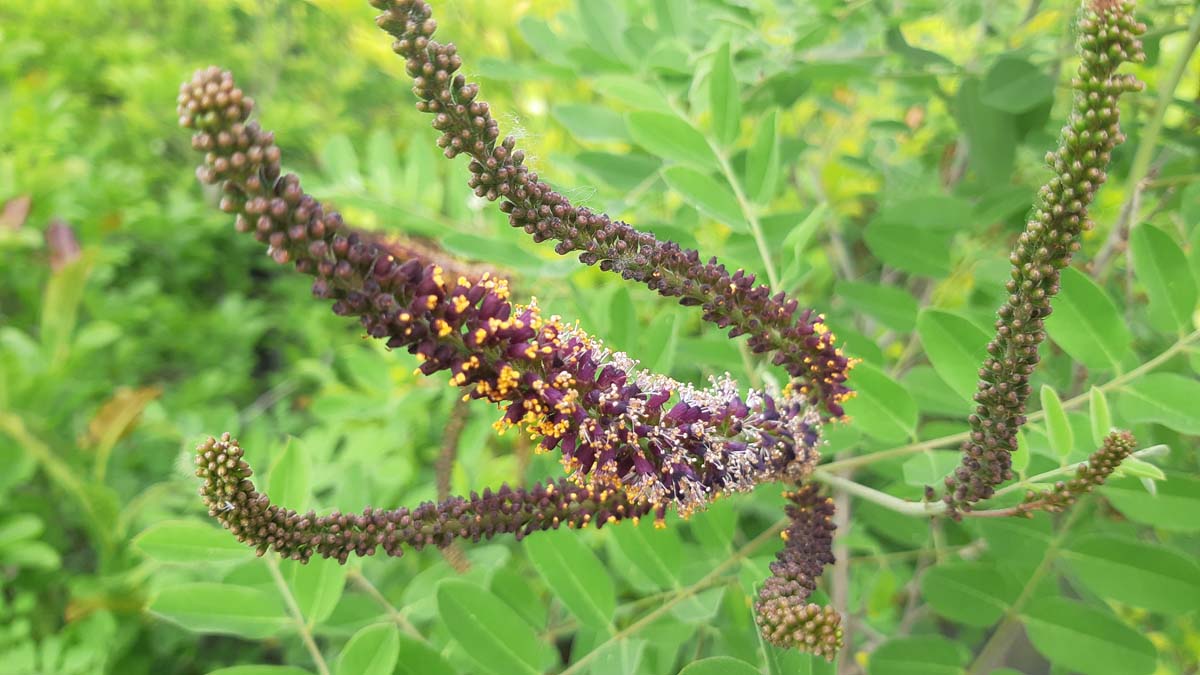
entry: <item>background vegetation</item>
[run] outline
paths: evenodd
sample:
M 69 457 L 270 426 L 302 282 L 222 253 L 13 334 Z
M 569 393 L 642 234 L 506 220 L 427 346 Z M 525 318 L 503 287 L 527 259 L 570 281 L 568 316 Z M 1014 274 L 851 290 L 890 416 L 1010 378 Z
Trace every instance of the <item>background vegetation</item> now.
M 1064 517 L 931 523 L 840 492 L 839 564 L 824 579 L 832 602 L 847 614 L 848 643 L 836 665 L 764 646 L 752 621 L 751 600 L 779 543 L 780 489 L 771 485 L 656 532 L 650 523 L 537 537 L 339 565 L 259 560 L 205 518 L 189 468 L 191 448 L 207 434 L 232 430 L 267 474 L 271 497 L 294 508 L 410 505 L 437 496 L 436 461 L 456 439 L 452 492 L 559 475 L 559 466 L 512 435 L 495 437 L 487 406 L 458 407 L 456 390 L 413 375 L 413 359 L 384 349 L 309 297 L 308 282 L 275 266 L 216 209 L 192 176 L 193 155 L 172 114 L 178 82 L 210 62 L 233 69 L 311 192 L 338 203 L 355 223 L 434 238 L 451 252 L 505 269 L 517 288 L 663 373 L 694 381 L 726 370 L 755 385 L 779 377 L 686 309 L 534 245 L 467 190 L 465 166 L 440 160 L 427 119 L 414 110 L 403 68 L 360 0 L 264 1 L 43 0 L 0 6 L 0 673 L 34 673 L 238 673 L 809 673 L 1024 672 L 1195 673 L 1200 659 L 1200 491 L 1197 284 L 1200 279 L 1200 68 L 1193 57 L 1200 25 L 1195 2 L 1144 2 L 1147 92 L 1124 100 L 1127 143 L 1119 149 L 1076 270 L 1066 273 L 1036 383 L 1043 390 L 1017 462 L 1023 480 L 1085 458 L 1109 423 L 1134 429 L 1143 447 L 1166 445 Z M 1007 249 L 1021 226 L 1068 103 L 1074 2 L 707 0 L 443 0 L 437 16 L 508 129 L 518 129 L 541 174 L 580 201 L 756 273 L 823 310 L 858 365 L 851 424 L 829 428 L 826 473 L 910 499 L 950 471 L 1007 267 Z M 681 116 L 702 132 L 721 159 L 699 171 L 680 163 L 637 123 L 639 110 Z

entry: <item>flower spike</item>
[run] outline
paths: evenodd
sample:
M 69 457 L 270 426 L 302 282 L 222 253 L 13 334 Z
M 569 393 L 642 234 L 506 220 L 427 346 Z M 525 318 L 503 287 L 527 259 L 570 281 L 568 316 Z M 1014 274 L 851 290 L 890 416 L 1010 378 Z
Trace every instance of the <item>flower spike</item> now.
M 583 207 L 577 207 L 529 170 L 513 136 L 500 140 L 499 126 L 486 102 L 478 100 L 479 86 L 457 73 L 463 64 L 454 44 L 442 44 L 431 39 L 437 27 L 430 5 L 422 0 L 370 0 L 382 12 L 376 23 L 395 38 L 392 49 L 406 60 L 407 73 L 413 78 L 418 110 L 434 115 L 432 126 L 443 133 L 437 142 L 449 159 L 464 153 L 470 157 L 471 185 L 477 195 L 500 203 L 512 226 L 522 228 L 537 241 L 555 240 L 558 254 L 578 253 L 580 261 L 640 282 L 664 296 L 678 298 L 681 305 L 700 306 L 705 320 L 730 330 L 730 337 L 746 334 L 753 352 L 774 354 L 773 361 L 796 379 L 800 392 L 822 402 L 827 412 L 835 418 L 844 416 L 842 403 L 852 395 L 845 383 L 852 363 L 835 344 L 835 337 L 812 310 L 797 311 L 797 302 L 756 282 L 756 277 L 741 270 L 731 273 L 713 257 L 704 263 L 697 251 L 687 250 Z
M 1051 300 L 1059 291 L 1060 272 L 1079 248 L 1080 233 L 1092 227 L 1087 211 L 1098 189 L 1107 179 L 1106 170 L 1114 148 L 1125 139 L 1118 126 L 1118 99 L 1123 93 L 1139 91 L 1143 85 L 1132 76 L 1116 73 L 1122 63 L 1144 59 L 1139 38 L 1146 28 L 1134 19 L 1132 1 L 1095 0 L 1085 11 L 1078 25 L 1081 63 L 1073 86 L 1076 92 L 1072 112 L 1062 132 L 1058 149 L 1045 157 L 1054 174 L 1039 191 L 1034 212 L 1010 257 L 1012 269 L 1007 301 L 999 310 L 994 339 L 987 345 L 988 356 L 981 367 L 975 413 L 970 416 L 970 438 L 962 445 L 963 463 L 945 482 L 944 500 L 953 515 L 960 515 L 975 502 L 991 497 L 997 485 L 1012 478 L 1011 455 L 1017 448 L 1016 432 L 1026 422 L 1025 407 L 1032 390 L 1029 381 L 1039 360 L 1038 347 L 1045 339 L 1044 319 L 1052 312 Z
M 253 104 L 227 72 L 212 68 L 200 71 L 180 88 L 179 109 L 181 125 L 195 129 L 192 146 L 206 154 L 198 175 L 202 181 L 223 185 L 222 209 L 236 214 L 236 226 L 267 245 L 273 260 L 315 277 L 313 295 L 332 300 L 335 314 L 358 317 L 368 334 L 417 355 L 423 374 L 450 371 L 450 383 L 464 389 L 468 398 L 489 400 L 505 411 L 498 427 L 523 426 L 544 451 L 558 450 L 576 483 L 621 488 L 658 506 L 674 506 L 685 514 L 726 493 L 749 490 L 757 484 L 786 476 L 794 482 L 808 475 L 818 458 L 821 417 L 803 395 L 750 391 L 744 397 L 729 376 L 714 379 L 710 388 L 698 388 L 640 369 L 634 359 L 608 349 L 578 327 L 541 314 L 537 306 L 512 304 L 506 280 L 486 274 L 454 278 L 417 248 L 386 244 L 376 235 L 350 230 L 337 214 L 304 192 L 296 175 L 282 175 L 279 152 L 272 134 L 248 120 Z

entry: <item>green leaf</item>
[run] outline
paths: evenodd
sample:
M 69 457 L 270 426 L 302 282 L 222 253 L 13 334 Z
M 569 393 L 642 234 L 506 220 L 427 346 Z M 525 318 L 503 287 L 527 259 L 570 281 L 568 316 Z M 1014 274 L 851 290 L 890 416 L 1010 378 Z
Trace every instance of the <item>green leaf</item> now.
M 936 636 L 922 636 L 891 639 L 876 649 L 871 655 L 868 670 L 869 675 L 961 675 L 966 659 L 966 653 L 962 647 L 945 638 Z
M 747 233 L 749 229 L 735 195 L 726 182 L 719 182 L 708 175 L 684 166 L 673 166 L 663 170 L 662 175 L 667 184 L 685 198 L 688 203 L 715 220 L 728 226 L 736 232 Z
M 632 191 L 658 171 L 662 162 L 657 158 L 642 154 L 617 154 L 598 152 L 583 152 L 573 156 L 572 161 L 588 174 L 620 190 Z
M 602 54 L 624 61 L 628 59 L 628 49 L 622 37 L 627 25 L 627 19 L 620 6 L 609 0 L 578 0 L 575 4 L 583 23 L 588 29 L 583 31 L 583 36 L 592 44 L 593 48 Z
M 398 660 L 400 648 L 400 638 L 398 629 L 391 623 L 380 623 L 363 628 L 353 635 L 343 648 L 338 658 L 335 671 L 336 675 L 391 675 Z
M 846 411 L 866 434 L 884 442 L 903 442 L 915 436 L 918 414 L 914 400 L 905 388 L 881 370 L 865 361 L 856 366 L 854 372 L 856 395 L 845 404 Z
M 756 203 L 765 204 L 770 202 L 776 191 L 781 169 L 778 113 L 776 109 L 772 109 L 758 122 L 753 144 L 747 152 L 745 188 L 748 197 Z
M 983 184 L 1007 184 L 1011 181 L 1016 149 L 1019 144 L 1016 116 L 1001 111 L 984 103 L 981 94 L 982 86 L 978 78 L 970 77 L 962 81 L 955 99 L 954 114 L 967 140 L 967 159 L 970 167 Z
M 566 529 L 542 532 L 538 536 L 525 538 L 522 545 L 530 561 L 554 594 L 582 625 L 612 633 L 612 620 L 616 606 L 615 590 L 610 575 L 591 549 L 582 543 L 577 532 Z
M 1075 360 L 1092 369 L 1113 370 L 1129 352 L 1132 337 L 1127 326 L 1110 297 L 1086 275 L 1073 268 L 1066 268 L 1062 270 L 1060 295 L 1053 301 L 1053 313 L 1045 320 L 1045 328 L 1052 339 Z
M 451 635 L 482 670 L 499 675 L 513 675 L 521 673 L 540 675 L 551 657 L 547 645 L 540 642 L 534 630 L 513 609 L 487 590 L 466 581 L 451 579 L 441 582 L 437 591 L 438 611 Z
M 1155 648 L 1147 638 L 1108 613 L 1064 598 L 1054 597 L 1043 597 L 1033 600 L 1023 615 L 1029 638 L 1040 652 L 1053 663 L 1061 667 L 1089 675 L 1107 675 L 1115 672 L 1124 675 L 1137 675 L 1152 673 L 1156 667 L 1157 657 Z
M 432 648 L 429 644 L 411 636 L 401 634 L 399 642 L 400 646 L 396 670 L 396 675 L 457 675 L 458 671 L 449 664 L 439 651 Z
M 1023 476 L 1028 467 L 1031 457 L 1028 441 L 1022 429 L 1017 429 L 1017 450 L 1012 453 L 1011 465 L 1014 472 Z
M 702 511 L 693 514 L 689 519 L 688 524 L 693 535 L 705 548 L 716 556 L 724 556 L 729 551 L 737 529 L 738 511 L 734 506 L 734 502 L 729 500 L 719 500 L 711 503 Z
M 679 675 L 760 675 L 759 670 L 755 667 L 743 661 L 727 656 L 716 656 L 692 662 L 679 671 Z
M 702 134 L 687 121 L 675 115 L 656 112 L 637 111 L 626 114 L 626 124 L 634 141 L 651 153 L 663 158 L 685 163 L 703 169 L 718 169 L 719 165 L 716 157 Z
M 16 544 L 39 536 L 45 529 L 43 521 L 39 518 L 31 514 L 23 514 L 19 513 L 0 521 L 0 548 Z
M 331 615 L 341 598 L 345 585 L 348 569 L 345 565 L 338 564 L 336 560 L 321 558 L 314 558 L 305 565 L 294 561 L 284 561 L 281 565 L 287 572 L 288 582 L 302 615 L 310 626 L 324 621 Z
M 1125 419 L 1131 422 L 1150 422 L 1157 423 L 1184 434 L 1200 435 L 1200 417 L 1197 413 L 1197 405 L 1200 400 L 1200 382 L 1193 377 L 1163 372 L 1143 376 L 1121 390 L 1118 400 L 1118 408 Z
M 74 333 L 79 309 L 87 279 L 91 272 L 93 256 L 89 253 L 85 254 L 54 272 L 47 283 L 43 295 L 40 322 L 40 339 L 44 355 L 54 364 L 61 364 L 68 356 L 72 337 Z
M 609 141 L 628 141 L 629 137 L 624 121 L 620 114 L 606 107 L 586 104 L 563 104 L 552 107 L 552 115 L 568 129 L 577 140 L 602 142 Z
M 801 222 L 790 230 L 784 240 L 783 247 L 792 251 L 792 260 L 781 277 L 781 286 L 787 287 L 800 279 L 803 271 L 803 254 L 816 231 L 829 212 L 828 203 L 821 202 L 806 215 Z M 764 219 L 764 223 L 771 219 Z
M 1050 385 L 1042 385 L 1040 392 L 1041 403 L 1045 417 L 1048 435 L 1052 449 L 1059 458 L 1065 460 L 1074 448 L 1074 432 L 1058 395 Z
M 403 178 L 403 172 L 392 136 L 385 129 L 375 128 L 367 140 L 367 168 L 370 178 L 372 192 L 386 199 L 391 199 L 398 189 Z
M 713 117 L 713 125 L 717 138 L 725 145 L 729 145 L 736 141 L 739 136 L 741 112 L 740 90 L 733 71 L 730 44 L 726 42 L 714 53 L 709 85 L 710 107 Z
M 608 307 L 610 344 L 620 351 L 631 352 L 636 346 L 636 339 L 639 326 L 635 307 L 627 287 L 619 286 L 613 294 Z
M 818 660 L 823 664 L 827 663 L 819 657 L 792 649 L 782 649 L 762 640 L 761 645 L 766 656 L 768 675 L 813 675 L 817 673 L 833 673 L 833 668 L 831 664 L 824 668 L 817 664 Z
M 1172 615 L 1189 612 L 1200 606 L 1200 564 L 1190 557 L 1172 548 L 1111 535 L 1088 535 L 1068 546 L 1062 555 L 1068 567 L 1088 588 L 1102 597 L 1126 604 Z
M 599 93 L 606 97 L 617 101 L 633 109 L 655 111 L 667 113 L 671 112 L 670 104 L 660 91 L 650 81 L 624 75 L 603 75 L 595 77 L 592 81 L 593 88 Z
M 1181 249 L 1168 234 L 1149 224 L 1142 224 L 1132 229 L 1130 244 L 1134 267 L 1138 278 L 1145 286 L 1149 298 L 1151 311 L 1168 317 L 1171 325 L 1182 334 L 1189 331 L 1197 301 L 1197 288 L 1186 257 Z
M 956 467 L 960 464 L 961 459 L 954 453 L 931 451 L 927 450 L 905 461 L 901 468 L 905 483 L 916 486 L 932 486 L 941 485 L 944 478 Z
M 980 96 L 983 103 L 998 110 L 1013 114 L 1026 112 L 1045 102 L 1053 100 L 1054 83 L 1049 76 L 1037 67 L 1022 59 L 1009 56 L 1001 58 L 995 62 L 985 75 Z
M 336 185 L 353 189 L 358 189 L 362 187 L 363 181 L 360 173 L 359 162 L 356 152 L 349 138 L 343 134 L 336 134 L 327 140 L 320 153 L 320 163 L 323 171 Z
M 134 538 L 134 545 L 150 558 L 162 563 L 177 563 L 201 565 L 208 565 L 226 562 L 247 560 L 253 557 L 253 549 L 240 542 L 229 532 L 204 522 L 193 520 L 169 520 L 155 524 Z
M 864 235 L 865 244 L 879 260 L 898 269 L 914 274 L 935 278 L 941 278 L 950 275 L 952 258 L 944 253 L 948 248 L 952 233 L 945 231 L 919 227 L 910 223 L 894 222 L 877 216 L 867 225 Z
M 148 608 L 150 612 L 174 622 L 193 632 L 227 634 L 246 639 L 262 639 L 276 634 L 292 623 L 277 593 L 239 585 L 203 582 L 174 585 L 164 589 Z
M 978 385 L 980 367 L 987 354 L 988 334 L 964 317 L 950 312 L 934 309 L 924 309 L 917 318 L 917 331 L 927 356 L 936 372 L 965 400 L 971 401 Z
M 638 572 L 646 577 L 660 590 L 676 588 L 680 585 L 677 574 L 684 561 L 683 546 L 675 530 L 669 529 L 658 529 L 652 518 L 642 518 L 637 524 L 622 525 L 604 532 L 612 532 L 612 538 L 620 552 L 636 567 Z
M 268 493 L 273 503 L 302 513 L 307 507 L 310 495 L 311 467 L 308 456 L 304 451 L 301 443 L 295 438 L 290 437 L 284 449 L 270 466 L 268 485 Z
M 593 658 L 589 672 L 593 675 L 607 675 L 611 673 L 638 673 L 644 658 L 648 643 L 646 639 L 626 638 L 613 641 L 606 641 L 596 648 L 600 651 Z
M 918 305 L 916 299 L 907 291 L 899 287 L 864 282 L 838 281 L 835 287 L 835 296 L 844 299 L 854 311 L 864 313 L 876 319 L 888 328 L 899 332 L 908 333 L 915 329 L 917 324 Z
M 530 15 L 524 15 L 518 21 L 518 29 L 524 39 L 542 59 L 555 63 L 562 64 L 566 58 L 563 50 L 564 42 L 550 27 L 543 19 Z
M 1200 532 L 1200 479 L 1179 473 L 1167 473 L 1167 480 L 1157 484 L 1157 494 L 1149 494 L 1136 477 L 1112 478 L 1099 489 L 1119 511 L 1132 520 L 1167 531 L 1180 532 Z
M 1143 478 L 1148 478 L 1155 481 L 1166 480 L 1166 476 L 1164 472 L 1156 466 L 1135 457 L 1126 457 L 1118 468 L 1118 471 L 1123 475 L 1128 475 Z
M 210 671 L 209 675 L 313 675 L 306 670 L 299 668 L 295 668 L 294 665 L 233 665 L 233 667 Z
M 1090 389 L 1089 398 L 1090 428 L 1094 445 L 1098 447 L 1102 444 L 1112 428 L 1111 416 L 1107 400 L 1102 390 L 1094 386 Z
M 998 621 L 1018 595 L 1019 590 L 1012 588 L 995 564 L 980 562 L 948 562 L 939 564 L 927 570 L 921 580 L 921 595 L 936 613 L 950 620 L 972 626 L 987 627 Z
M 26 540 L 0 547 L 0 565 L 11 566 L 21 568 L 43 570 L 51 570 L 58 569 L 61 565 L 61 557 L 56 550 L 41 540 Z

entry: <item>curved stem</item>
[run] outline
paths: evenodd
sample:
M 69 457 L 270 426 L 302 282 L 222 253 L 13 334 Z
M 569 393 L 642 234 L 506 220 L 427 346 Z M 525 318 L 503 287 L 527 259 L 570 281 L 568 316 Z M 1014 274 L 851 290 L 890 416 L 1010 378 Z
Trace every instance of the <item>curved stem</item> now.
M 961 443 L 969 438 L 969 432 L 962 432 L 868 454 L 830 462 L 821 466 L 827 473 L 847 468 L 872 464 L 882 460 L 914 454 L 919 452 L 947 447 Z M 1106 392 L 1119 388 L 1158 367 L 1180 353 L 1187 351 L 1191 344 L 1200 340 L 1200 329 L 1183 337 L 1161 353 L 1141 365 L 1096 387 L 1101 391 Z M 1074 409 L 1088 402 L 1091 393 L 1086 392 L 1062 402 L 1064 409 Z M 1028 415 L 1027 422 L 1039 421 L 1045 417 L 1044 411 L 1038 411 Z
M 560 673 L 560 675 L 577 675 L 611 643 L 616 642 L 638 632 L 670 610 L 679 603 L 711 585 L 714 579 L 718 578 L 730 567 L 739 563 L 765 544 L 775 538 L 788 526 L 789 520 L 785 518 L 780 520 L 748 543 L 720 564 L 715 567 L 704 577 L 695 583 L 678 591 L 654 610 L 614 634 Z
M 278 560 L 272 557 L 265 557 L 264 560 L 277 589 L 283 600 L 288 611 L 291 616 L 303 643 L 313 660 L 319 675 L 330 675 L 330 670 L 297 603 L 295 598 L 283 577 L 280 570 Z
M 813 479 L 903 515 L 929 517 L 943 515 L 947 511 L 944 502 L 918 502 L 902 499 L 837 475 L 823 468 L 813 472 Z M 1000 489 L 993 495 L 992 499 L 1017 491 L 1037 482 L 1074 472 L 1082 463 L 1076 463 L 1060 467 L 1017 482 Z M 988 510 L 976 510 L 961 514 L 970 517 L 1002 517 L 1016 515 L 1020 512 L 1014 508 L 1004 508 Z M 1141 459 L 1159 454 L 1162 446 L 1154 446 L 1135 452 L 1132 456 Z
M 348 572 L 348 577 L 351 582 L 362 590 L 384 609 L 390 620 L 407 633 L 423 642 L 428 642 L 416 628 L 383 594 L 370 580 L 357 569 L 353 569 Z

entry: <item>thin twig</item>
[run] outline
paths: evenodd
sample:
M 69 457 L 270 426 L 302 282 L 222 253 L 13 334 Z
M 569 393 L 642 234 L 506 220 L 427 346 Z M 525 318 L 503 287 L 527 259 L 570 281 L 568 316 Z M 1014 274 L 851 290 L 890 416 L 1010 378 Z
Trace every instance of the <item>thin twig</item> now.
M 969 432 L 961 432 L 881 451 L 830 462 L 820 467 L 827 472 L 834 472 L 847 468 L 872 464 L 887 459 L 907 456 L 927 450 L 933 450 L 953 446 L 961 443 L 969 438 Z M 1100 391 L 1107 392 L 1118 388 L 1160 366 L 1175 356 L 1188 350 L 1189 346 L 1200 338 L 1200 329 L 1185 336 L 1158 355 L 1134 369 L 1119 375 L 1107 382 L 1096 386 Z M 1074 409 L 1088 402 L 1090 394 L 1086 392 L 1062 402 L 1064 409 Z M 1044 411 L 1038 411 L 1028 415 L 1027 421 L 1038 421 L 1044 418 Z
M 836 536 L 833 541 L 833 550 L 834 559 L 830 582 L 832 608 L 843 616 L 849 616 L 849 597 L 850 575 L 849 546 L 845 536 Z M 835 508 L 833 518 L 835 532 L 846 533 L 850 525 L 851 507 L 850 495 L 846 490 L 834 489 L 833 494 Z M 852 667 L 856 667 L 852 659 L 841 659 L 839 665 L 839 672 L 848 675 Z M 849 624 L 844 629 L 844 642 L 848 645 L 853 642 Z M 846 480 L 850 480 L 849 475 L 852 470 L 847 470 Z
M 435 464 L 436 488 L 439 502 L 446 499 L 450 496 L 452 477 L 458 453 L 460 437 L 468 419 L 470 410 L 468 402 L 462 399 L 456 399 L 443 431 L 441 448 Z M 440 549 L 443 557 L 460 575 L 470 571 L 470 564 L 461 547 L 454 541 Z
M 922 517 L 932 517 L 944 515 L 947 509 L 944 502 L 916 502 L 900 498 L 848 479 L 822 468 L 812 474 L 813 479 L 845 492 L 903 515 Z M 1047 479 L 1074 472 L 1084 461 L 1055 469 L 1001 488 L 989 499 L 994 499 Z M 967 511 L 960 514 L 967 517 L 1003 517 L 1017 515 L 1021 512 L 1016 506 L 1000 509 Z M 1160 447 L 1156 446 L 1141 450 L 1131 455 L 1136 458 L 1155 456 L 1160 452 Z
M 969 675 L 982 675 L 998 665 L 1004 651 L 1020 626 L 1019 614 L 1041 580 L 1051 567 L 1058 549 L 1068 534 L 1072 526 L 1084 509 L 1076 507 L 1068 514 L 1055 536 L 1050 542 L 1039 565 L 1029 577 L 1017 598 L 1006 610 L 1002 623 L 992 634 L 982 648 L 968 670 Z
M 277 589 L 283 600 L 288 611 L 291 616 L 303 643 L 313 660 L 319 675 L 330 675 L 330 670 L 299 607 L 295 598 L 283 577 L 280 570 L 278 560 L 273 556 L 265 556 L 264 560 Z
M 614 634 L 560 673 L 560 675 L 573 675 L 583 671 L 584 667 L 597 657 L 609 644 L 618 641 L 636 633 L 663 615 L 676 605 L 712 584 L 712 580 L 719 577 L 730 567 L 739 563 L 765 544 L 778 536 L 787 526 L 789 522 L 786 518 L 780 520 L 714 568 L 704 577 L 694 584 L 678 591 L 657 608 Z
M 348 574 L 350 581 L 382 607 L 393 622 L 408 634 L 425 642 L 425 639 L 411 622 L 399 611 L 391 603 L 359 570 L 351 570 Z

